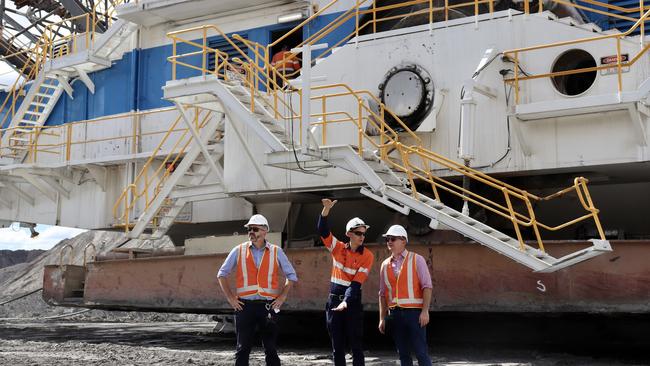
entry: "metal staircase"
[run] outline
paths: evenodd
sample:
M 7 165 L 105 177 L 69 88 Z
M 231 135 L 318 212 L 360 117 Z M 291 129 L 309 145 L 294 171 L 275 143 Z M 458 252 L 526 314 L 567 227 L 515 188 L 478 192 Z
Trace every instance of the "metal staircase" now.
M 14 115 L 9 126 L 10 130 L 2 136 L 2 146 L 7 146 L 10 152 L 6 155 L 13 158 L 15 162 L 23 162 L 29 151 L 30 147 L 38 137 L 41 128 L 44 124 L 64 91 L 68 92 L 72 99 L 72 89 L 68 82 L 67 76 L 41 71 L 32 83 L 20 106 Z
M 113 61 L 122 57 L 123 52 L 118 52 L 120 48 L 133 32 L 137 29 L 137 25 L 121 19 L 117 19 L 111 25 L 105 32 L 98 36 L 93 45 L 93 55 L 99 58 L 108 59 Z
M 431 219 L 430 227 L 437 228 L 443 225 L 509 258 L 538 272 L 544 273 L 553 272 L 610 251 L 611 247 L 607 240 L 592 240 L 592 246 L 559 258 L 555 258 L 544 251 L 524 243 L 520 246 L 520 241 L 448 206 L 435 199 L 422 194 L 415 198 L 407 180 L 399 177 L 400 172 L 390 168 L 373 152 L 364 150 L 362 156 L 350 146 L 320 148 L 320 150 L 329 162 L 338 167 L 357 172 L 368 184 L 370 189 L 362 188 L 361 193 L 407 216 L 410 211 L 415 211 Z
M 577 252 L 558 258 L 553 257 L 542 249 L 536 248 L 476 220 L 426 195 L 414 192 L 414 174 L 394 168 L 390 158 L 382 158 L 380 153 L 375 150 L 359 149 L 355 146 L 346 145 L 311 148 L 307 154 L 316 157 L 334 166 L 356 173 L 365 181 L 369 188 L 362 188 L 362 193 L 404 214 L 408 214 L 412 210 L 430 218 L 433 226 L 444 225 L 517 262 L 539 272 L 553 272 L 612 250 L 607 240 L 592 240 L 593 245 Z M 236 80 L 223 81 L 215 77 L 200 77 L 193 79 L 187 79 L 180 83 L 170 82 L 165 88 L 165 98 L 176 101 L 180 99 L 186 100 L 190 95 L 199 96 L 203 104 L 211 95 L 223 105 L 227 115 L 247 125 L 270 149 L 269 154 L 281 153 L 290 149 L 293 144 L 287 137 L 280 123 L 269 110 L 263 107 L 272 104 L 261 95 L 256 95 L 252 103 L 248 88 Z M 255 111 L 250 110 L 250 105 L 255 105 Z
M 114 206 L 114 216 L 117 221 L 116 226 L 125 228 L 129 238 L 140 240 L 150 239 L 155 240 L 163 238 L 186 204 L 198 199 L 207 194 L 223 192 L 221 180 L 223 175 L 219 162 L 223 155 L 224 117 L 218 118 L 212 116 L 213 112 L 207 112 L 200 124 L 197 110 L 195 121 L 188 123 L 188 127 L 176 141 L 170 152 L 161 159 L 158 155 L 162 146 L 170 139 L 171 133 L 167 134 L 152 153 L 150 158 L 144 165 L 132 184 L 126 188 Z M 180 120 L 186 118 L 186 111 L 181 109 L 181 116 L 171 125 L 170 132 L 176 128 Z M 131 213 L 141 208 L 141 212 L 132 223 L 130 219 Z M 190 123 L 195 129 L 198 139 L 190 134 Z M 148 177 L 149 170 L 154 170 L 152 179 Z M 149 230 L 152 234 L 145 234 L 145 230 Z M 151 196 L 149 190 L 153 190 Z
M 162 186 L 156 194 L 156 198 L 149 207 L 138 219 L 134 228 L 129 234 L 132 238 L 140 236 L 151 221 L 153 221 L 153 231 L 150 239 L 161 239 L 172 225 L 185 204 L 193 200 L 189 197 L 173 195 L 184 188 L 201 186 L 205 183 L 211 169 L 209 164 L 205 157 L 199 158 L 201 154 L 201 146 L 195 142 L 192 147 L 183 158 L 169 178 Z M 216 121 L 211 121 L 203 130 L 201 136 L 201 143 L 207 146 L 211 153 L 208 158 L 218 162 L 223 155 L 223 119 Z M 210 182 L 217 185 L 222 182 Z
M 5 118 L 11 117 L 0 142 L 2 163 L 24 163 L 34 145 L 42 133 L 42 128 L 64 91 L 73 99 L 73 89 L 69 82 L 72 77 L 78 77 L 93 94 L 95 87 L 88 73 L 111 67 L 111 61 L 121 58 L 124 52 L 124 42 L 138 26 L 123 20 L 116 20 L 102 33 L 87 30 L 83 35 L 71 35 L 61 40 L 52 37 L 57 24 L 51 24 L 32 50 L 24 53 L 30 62 L 25 64 L 20 71 L 23 75 L 17 79 L 1 107 L 12 106 L 11 111 Z M 93 12 L 82 16 L 86 24 L 98 23 L 97 13 Z M 112 13 L 112 3 L 106 14 Z M 100 26 L 93 30 L 104 30 Z M 65 18 L 61 23 L 72 20 Z M 63 43 L 63 48 L 56 47 Z M 5 124 L 3 119 L 0 124 Z M 13 109 L 19 103 L 18 108 Z
M 214 70 L 194 66 L 185 62 L 183 53 L 171 55 L 173 81 L 168 82 L 164 88 L 164 98 L 175 102 L 199 105 L 220 105 L 228 117 L 245 125 L 269 148 L 268 157 L 285 155 L 290 152 L 304 160 L 315 159 L 356 174 L 368 185 L 360 190 L 363 194 L 403 214 L 415 211 L 431 219 L 431 227 L 446 226 L 509 258 L 538 272 L 553 272 L 612 250 L 598 219 L 598 211 L 591 200 L 584 178 L 576 178 L 573 186 L 546 197 L 538 197 L 430 151 L 421 145 L 420 139 L 375 97 L 365 91 L 356 91 L 344 84 L 336 84 L 312 87 L 309 82 L 301 88 L 281 86 L 293 85 L 269 64 L 259 65 L 259 60 L 265 58 L 257 51 L 265 47 L 245 41 L 254 54 L 250 57 L 240 49 L 240 59 L 230 62 L 227 56 L 219 57 L 219 50 L 211 49 L 207 43 L 198 49 L 204 54 L 216 54 L 216 66 Z M 340 115 L 341 111 L 327 111 L 325 98 L 329 96 L 353 98 L 358 105 L 358 113 L 346 111 L 347 119 L 338 119 L 356 124 L 359 135 L 358 144 L 338 146 L 320 145 L 306 132 L 305 125 L 322 124 L 327 116 Z M 586 219 L 593 219 L 601 238 L 592 242 L 592 246 L 558 258 L 546 253 L 539 229 L 554 231 Z M 554 227 L 543 224 L 535 217 L 533 203 L 549 200 L 574 192 L 587 215 Z M 492 212 L 512 223 L 515 237 L 489 226 L 458 211 L 442 202 L 439 191 L 445 191 Z M 503 195 L 503 202 L 494 201 L 433 174 L 432 165 L 440 166 L 496 190 Z M 205 26 L 183 31 L 170 33 L 176 50 L 177 43 L 195 43 L 191 32 L 217 32 L 237 50 L 235 43 L 215 26 Z M 282 126 L 289 118 L 295 130 L 294 116 L 300 116 L 300 141 L 296 143 L 289 138 Z M 202 75 L 176 81 L 177 65 L 200 71 Z M 405 132 L 396 133 L 383 118 L 387 113 L 400 122 Z M 522 229 L 529 229 L 533 232 L 537 248 L 523 240 Z M 372 123 L 379 136 L 369 136 L 360 122 Z M 417 181 L 431 186 L 431 192 L 418 192 Z M 301 77 L 308 79 L 310 64 L 308 57 Z M 286 92 L 289 99 L 302 101 L 279 106 L 278 101 L 286 100 Z M 246 77 L 233 77 L 229 70 L 242 70 Z M 310 111 L 318 102 L 322 98 L 323 110 Z M 199 53 L 192 49 L 184 51 L 189 56 Z M 318 123 L 312 120 L 312 116 L 320 116 Z M 234 34 L 233 39 L 243 41 Z M 370 107 L 372 97 L 375 107 Z

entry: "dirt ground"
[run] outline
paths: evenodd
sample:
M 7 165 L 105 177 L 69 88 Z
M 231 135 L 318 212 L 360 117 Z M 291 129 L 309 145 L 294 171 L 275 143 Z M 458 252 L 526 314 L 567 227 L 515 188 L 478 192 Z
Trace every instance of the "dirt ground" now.
M 234 336 L 230 334 L 215 333 L 215 322 L 148 322 L 144 323 L 59 321 L 55 322 L 5 321 L 0 323 L 0 365 L 47 365 L 51 366 L 86 365 L 233 365 Z M 490 350 L 477 351 L 471 346 L 457 348 L 431 349 L 435 366 L 504 366 L 527 365 L 554 366 L 585 365 L 596 366 L 641 365 L 645 363 L 620 361 L 613 359 L 603 359 L 565 354 L 545 354 L 532 351 L 514 351 L 501 347 Z M 280 352 L 283 365 L 299 366 L 316 365 L 331 365 L 328 348 L 302 344 L 298 341 L 283 339 Z M 366 366 L 398 365 L 396 356 L 391 349 L 379 348 L 369 345 L 372 350 L 367 351 Z M 251 356 L 251 365 L 264 365 L 264 353 L 258 348 Z
M 135 312 L 116 312 L 73 308 L 51 307 L 43 302 L 39 292 L 19 300 L 0 306 L 0 366 L 46 365 L 50 366 L 89 365 L 121 366 L 130 365 L 233 365 L 235 344 L 232 323 L 216 323 L 209 315 Z M 517 328 L 505 327 L 501 318 L 491 321 L 487 315 L 469 320 L 437 316 L 431 319 L 436 324 L 430 338 L 432 358 L 435 366 L 504 366 L 527 365 L 552 366 L 603 366 L 650 365 L 643 356 L 631 358 L 624 352 L 611 352 L 597 356 L 589 352 L 571 352 L 571 344 L 558 350 L 540 350 L 529 343 L 511 342 L 517 338 L 507 335 L 518 333 Z M 305 333 L 282 335 L 279 340 L 280 356 L 284 366 L 332 365 L 323 320 L 314 315 L 305 319 L 288 321 L 302 330 L 305 324 L 315 327 Z M 366 352 L 366 366 L 398 365 L 397 356 L 389 339 L 370 329 L 364 337 Z M 259 346 L 251 356 L 251 365 L 264 365 L 264 354 Z M 467 332 L 468 325 L 477 323 L 479 319 L 488 319 L 480 332 Z M 640 322 L 635 320 L 639 325 L 638 334 L 645 333 L 650 321 Z M 533 322 L 523 328 L 528 330 L 541 329 L 541 324 Z M 622 326 L 622 332 L 628 333 L 633 328 L 627 323 Z M 496 325 L 504 329 L 496 334 L 490 330 Z M 647 344 L 633 346 L 638 349 L 647 349 Z M 619 319 L 605 324 L 622 324 Z M 369 319 L 369 327 L 374 328 L 373 319 Z M 632 333 L 633 339 L 641 339 Z M 84 313 L 69 316 L 80 311 Z M 605 327 L 598 323 L 597 328 Z

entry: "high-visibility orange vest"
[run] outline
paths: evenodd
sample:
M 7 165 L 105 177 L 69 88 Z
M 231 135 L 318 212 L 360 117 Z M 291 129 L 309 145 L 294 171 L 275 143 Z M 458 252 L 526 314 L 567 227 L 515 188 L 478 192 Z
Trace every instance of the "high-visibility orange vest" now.
M 398 306 L 404 308 L 423 308 L 423 292 L 421 288 L 419 278 L 417 274 L 416 257 L 416 253 L 408 251 L 402 263 L 399 274 L 396 278 L 393 270 L 390 265 L 391 257 L 387 258 L 382 264 L 381 269 L 381 275 L 386 285 L 385 295 L 388 306 L 391 308 Z
M 281 72 L 290 73 L 294 72 L 300 69 L 300 63 L 296 56 L 291 53 L 287 51 L 281 51 L 273 55 L 271 65 L 279 71 Z
M 278 249 L 277 245 L 270 244 L 265 250 L 261 260 L 259 269 L 256 267 L 250 246 L 251 242 L 246 242 L 239 245 L 239 253 L 237 261 L 237 272 L 236 276 L 237 284 L 237 293 L 238 297 L 243 297 L 258 294 L 263 297 L 276 299 L 279 295 L 280 291 L 278 278 L 279 266 L 277 255 Z
M 339 241 L 331 234 L 326 238 L 322 238 L 323 242 L 332 255 L 332 261 L 331 282 L 344 286 L 350 286 L 352 281 L 355 281 L 363 284 L 368 277 L 372 264 L 374 261 L 374 256 L 371 251 L 366 248 L 360 253 L 349 249 L 347 245 Z

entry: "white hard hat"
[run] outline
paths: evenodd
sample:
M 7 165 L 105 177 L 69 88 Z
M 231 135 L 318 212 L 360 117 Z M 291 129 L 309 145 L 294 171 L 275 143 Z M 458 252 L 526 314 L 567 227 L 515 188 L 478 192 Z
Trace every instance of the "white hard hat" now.
M 248 227 L 250 225 L 261 225 L 266 226 L 267 230 L 269 227 L 269 225 L 267 220 L 263 215 L 259 214 L 255 214 L 249 219 L 248 223 L 244 225 L 244 227 Z
M 403 226 L 399 225 L 392 225 L 385 234 L 381 235 L 384 237 L 388 236 L 403 237 L 408 241 L 408 237 L 407 232 Z
M 362 227 L 363 225 L 367 230 L 370 226 L 365 224 L 364 221 L 357 217 L 354 218 L 350 220 L 349 220 L 347 224 L 346 225 L 346 232 L 358 227 Z

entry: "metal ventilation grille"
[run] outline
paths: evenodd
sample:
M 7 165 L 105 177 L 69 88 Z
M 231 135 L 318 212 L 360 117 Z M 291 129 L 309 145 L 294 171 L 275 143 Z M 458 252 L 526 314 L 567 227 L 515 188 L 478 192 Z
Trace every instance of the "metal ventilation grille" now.
M 219 37 L 215 39 L 208 42 L 209 47 L 213 49 L 215 48 L 219 50 L 228 54 L 230 60 L 236 57 L 242 59 L 244 58 L 239 51 L 230 43 L 222 37 Z M 247 55 L 249 54 L 247 46 L 243 42 L 235 40 L 231 38 L 231 41 L 236 44 L 237 47 Z M 215 70 L 215 59 L 214 54 L 208 54 L 208 66 L 210 70 Z M 248 40 L 248 37 L 245 33 L 240 35 L 242 38 Z

